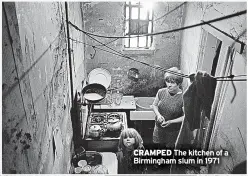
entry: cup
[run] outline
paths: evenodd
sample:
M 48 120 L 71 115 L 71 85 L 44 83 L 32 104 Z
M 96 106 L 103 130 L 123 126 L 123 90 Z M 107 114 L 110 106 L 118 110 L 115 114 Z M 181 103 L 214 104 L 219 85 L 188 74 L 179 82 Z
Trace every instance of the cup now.
M 115 103 L 116 105 L 120 105 L 122 100 L 123 94 L 121 93 L 117 93 L 115 97 Z

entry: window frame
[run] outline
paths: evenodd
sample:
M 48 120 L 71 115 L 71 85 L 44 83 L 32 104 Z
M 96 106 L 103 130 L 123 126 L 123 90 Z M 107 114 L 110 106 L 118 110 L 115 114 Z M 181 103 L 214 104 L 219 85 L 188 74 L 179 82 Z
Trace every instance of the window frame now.
M 131 4 L 131 1 L 127 1 L 129 2 L 125 2 L 124 7 L 124 36 L 128 36 L 128 38 L 124 38 L 123 43 L 123 49 L 126 50 L 139 50 L 137 51 L 146 50 L 153 50 L 153 46 L 154 40 L 153 36 L 146 36 L 146 42 L 145 46 L 140 47 L 140 37 L 135 37 L 137 40 L 137 46 L 135 47 L 131 46 L 131 36 L 137 35 L 138 36 L 146 34 L 153 33 L 154 27 L 154 10 L 148 10 L 146 15 L 146 19 L 140 19 L 141 14 L 140 13 L 140 9 L 144 7 L 141 6 L 144 5 L 140 1 L 136 4 Z M 138 30 L 137 34 L 134 34 L 130 33 L 131 29 L 132 15 L 132 8 L 138 8 L 138 19 L 133 19 L 133 20 L 138 22 L 134 22 L 134 23 L 138 23 Z M 147 24 L 147 33 L 138 34 L 140 33 L 139 28 L 140 30 L 140 21 L 148 23 Z M 128 24 L 128 33 L 126 33 L 126 32 L 127 22 Z M 149 25 L 151 25 L 151 30 L 149 33 Z M 126 47 L 126 40 L 128 40 L 128 44 Z M 128 15 L 128 19 L 127 16 L 127 8 L 129 13 Z M 149 37 L 150 37 L 150 41 L 149 42 Z M 149 14 L 152 13 L 151 15 Z

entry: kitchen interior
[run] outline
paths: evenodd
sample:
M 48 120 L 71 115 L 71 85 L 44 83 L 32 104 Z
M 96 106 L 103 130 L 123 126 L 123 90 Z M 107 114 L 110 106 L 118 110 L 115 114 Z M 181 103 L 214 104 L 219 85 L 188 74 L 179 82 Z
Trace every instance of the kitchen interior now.
M 220 164 L 208 168 L 208 174 L 232 174 L 236 167 L 246 163 L 246 139 L 247 135 L 246 118 L 246 98 L 247 92 L 246 77 L 247 69 L 246 65 L 247 53 L 246 16 L 247 2 L 173 2 L 157 1 L 152 3 L 145 2 L 93 2 L 86 2 L 4 2 L 2 6 L 2 136 L 2 174 L 60 174 L 87 173 L 92 174 L 98 170 L 104 171 L 110 174 L 118 174 L 118 169 L 116 153 L 118 149 L 119 136 L 121 131 L 126 128 L 135 128 L 141 135 L 146 146 L 151 144 L 155 115 L 151 107 L 158 90 L 165 87 L 164 74 L 169 67 L 177 67 L 185 74 L 189 75 L 200 70 L 205 71 L 216 77 L 240 76 L 237 81 L 218 81 L 212 107 L 213 115 L 211 119 L 203 118 L 201 128 L 197 131 L 198 145 L 201 149 L 216 150 L 222 149 L 229 151 L 230 155 L 223 158 Z M 175 31 L 174 30 L 245 11 L 244 13 L 211 23 L 207 23 L 186 29 Z M 185 78 L 181 87 L 184 92 L 191 84 L 189 78 Z M 148 170 L 148 174 L 169 174 L 169 171 Z M 92 90 L 97 90 L 101 97 L 92 96 Z M 147 27 L 135 26 L 137 19 Z M 129 35 L 136 35 L 140 33 L 146 36 L 133 38 Z M 183 174 L 187 173 L 185 168 L 177 174 Z M 199 174 L 198 170 L 192 171 L 191 174 Z M 133 23 L 133 28 L 127 27 Z M 246 171 L 246 166 L 241 168 Z M 129 20 L 136 15 L 135 19 Z

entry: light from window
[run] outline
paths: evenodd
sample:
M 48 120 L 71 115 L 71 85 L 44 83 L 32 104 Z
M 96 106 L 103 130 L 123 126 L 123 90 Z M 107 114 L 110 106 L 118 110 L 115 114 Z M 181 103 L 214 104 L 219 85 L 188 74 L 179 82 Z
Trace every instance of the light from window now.
M 147 48 L 151 47 L 153 41 L 152 36 L 143 36 L 144 34 L 148 34 L 153 32 L 153 9 L 152 11 L 153 4 L 150 2 L 143 2 L 143 3 L 135 1 L 131 1 L 133 2 L 126 2 L 125 7 L 125 36 L 128 36 L 128 38 L 125 38 L 125 45 L 124 43 L 125 48 Z M 137 37 L 131 37 L 133 36 L 139 36 Z

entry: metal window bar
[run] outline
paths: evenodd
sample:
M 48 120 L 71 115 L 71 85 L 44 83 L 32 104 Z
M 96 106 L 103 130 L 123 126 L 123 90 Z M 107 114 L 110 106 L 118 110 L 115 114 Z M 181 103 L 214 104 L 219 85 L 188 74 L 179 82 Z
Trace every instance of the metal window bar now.
M 132 19 L 132 8 L 138 8 L 138 28 L 136 32 L 138 33 L 137 42 L 137 47 L 140 48 L 140 36 L 139 38 L 140 30 L 140 26 L 141 28 L 140 21 L 140 9 L 142 5 L 141 6 L 140 1 L 137 5 L 135 4 L 131 4 L 131 2 L 127 3 L 129 4 L 126 3 L 125 8 L 125 19 L 126 17 L 126 8 L 129 8 L 129 19 L 127 20 L 128 19 L 124 20 L 129 22 L 128 29 L 128 35 L 127 33 L 128 38 L 125 40 L 128 40 L 128 46 L 124 46 L 130 48 L 131 46 L 131 31 L 132 27 L 131 23 Z M 154 20 L 153 10 L 151 11 L 148 10 L 147 13 L 147 33 L 149 33 L 148 29 L 151 24 L 151 33 L 153 33 L 153 18 Z M 146 37 L 146 43 L 145 48 L 147 48 L 151 47 L 153 40 L 153 36 L 147 36 Z M 152 13 L 152 19 L 150 19 L 150 13 Z M 148 43 L 149 40 L 147 39 L 150 37 L 150 42 Z M 142 29 L 141 31 L 143 31 Z
M 129 35 L 128 42 L 128 46 L 130 49 L 130 37 L 131 25 L 131 21 L 132 15 L 131 17 L 132 13 L 132 9 L 131 2 L 129 2 L 129 8 L 128 6 L 129 10 L 129 28 L 128 35 L 129 33 L 128 37 Z
M 137 41 L 137 45 L 138 49 L 140 46 L 139 41 L 140 27 L 140 2 L 137 4 L 139 5 L 138 8 L 138 29 L 137 33 L 138 33 Z
M 153 29 L 154 17 L 154 13 L 152 9 L 152 13 L 151 11 L 152 15 L 151 26 L 152 24 L 151 29 L 151 33 L 153 33 Z M 153 36 L 149 36 L 151 37 L 151 41 L 149 45 L 151 45 L 148 47 L 151 47 L 153 42 Z
M 149 15 L 150 11 L 147 12 L 147 17 L 146 18 L 148 21 L 148 30 L 147 28 L 149 34 L 149 17 L 150 13 Z M 148 36 L 146 36 L 146 48 L 148 48 Z

